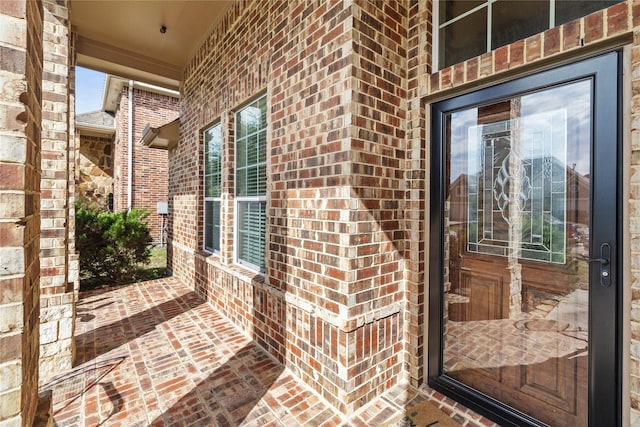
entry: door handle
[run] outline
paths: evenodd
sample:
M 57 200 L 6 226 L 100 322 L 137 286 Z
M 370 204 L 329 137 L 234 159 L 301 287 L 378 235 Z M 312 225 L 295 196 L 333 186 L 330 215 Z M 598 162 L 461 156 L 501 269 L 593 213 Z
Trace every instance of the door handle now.
M 599 276 L 601 285 L 606 287 L 610 286 L 611 282 L 611 270 L 610 266 L 611 252 L 611 248 L 610 244 L 605 242 L 601 244 L 600 249 L 600 258 L 589 260 L 589 262 L 600 262 L 600 272 Z
M 610 261 L 608 260 L 610 259 L 602 258 L 596 258 L 594 259 L 585 259 L 586 261 L 590 263 L 593 262 L 598 262 L 602 264 L 603 265 L 608 265 Z
M 601 285 L 606 287 L 610 286 L 611 282 L 611 268 L 610 264 L 611 256 L 611 247 L 609 243 L 603 243 L 600 247 L 600 257 L 598 258 L 589 259 L 585 257 L 580 259 L 589 263 L 600 263 L 600 271 L 599 276 Z

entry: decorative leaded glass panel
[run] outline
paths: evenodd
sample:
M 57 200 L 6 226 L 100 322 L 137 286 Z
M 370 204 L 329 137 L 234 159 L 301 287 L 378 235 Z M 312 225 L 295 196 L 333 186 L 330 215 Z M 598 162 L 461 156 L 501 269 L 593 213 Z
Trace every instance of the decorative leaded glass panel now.
M 567 121 L 565 109 L 494 122 L 470 127 L 468 133 L 469 148 L 468 169 L 468 232 L 467 251 L 505 256 L 516 246 L 519 253 L 519 258 L 557 263 L 564 263 L 566 259 L 566 182 L 567 172 L 566 163 L 567 143 L 566 139 Z

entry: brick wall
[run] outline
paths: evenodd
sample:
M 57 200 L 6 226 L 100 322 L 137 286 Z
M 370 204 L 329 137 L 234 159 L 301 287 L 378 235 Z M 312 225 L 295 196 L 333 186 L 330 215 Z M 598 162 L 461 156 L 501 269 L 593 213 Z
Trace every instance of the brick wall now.
M 630 197 L 626 206 L 630 225 L 625 238 L 625 252 L 629 255 L 625 272 L 625 329 L 631 338 L 624 346 L 630 358 L 624 401 L 632 408 L 623 415 L 633 425 L 640 422 L 640 339 L 638 335 L 640 290 L 638 211 L 639 126 L 640 108 L 636 85 L 640 70 L 640 4 L 630 0 L 447 68 L 431 72 L 432 30 L 431 0 L 405 2 L 291 2 L 256 6 L 250 2 L 236 2 L 187 66 L 183 88 L 181 142 L 170 154 L 170 268 L 220 309 L 344 413 L 351 413 L 406 372 L 414 386 L 425 383 L 425 337 L 428 201 L 428 100 L 457 94 L 541 67 L 627 45 L 626 58 L 631 70 L 625 75 L 632 94 L 627 94 L 629 131 L 625 132 L 625 167 Z M 267 273 L 264 278 L 234 264 L 233 111 L 253 97 L 266 92 L 268 105 L 269 164 Z M 202 252 L 202 130 L 219 119 L 223 126 L 222 250 L 218 256 Z M 450 410 L 465 418 L 476 417 L 434 392 Z
M 132 208 L 146 208 L 150 213 L 148 219 L 154 243 L 160 241 L 161 218 L 157 213 L 157 201 L 167 202 L 167 178 L 168 172 L 166 151 L 146 147 L 140 142 L 144 130 L 147 125 L 157 127 L 175 120 L 178 116 L 179 102 L 177 98 L 167 95 L 152 92 L 134 87 L 133 94 L 133 146 L 132 204 Z M 127 187 L 128 181 L 128 113 L 129 89 L 126 84 L 122 89 L 122 94 L 115 118 L 116 131 L 113 160 L 114 164 L 114 211 L 127 210 L 128 204 Z
M 40 376 L 42 380 L 72 367 L 74 350 L 73 336 L 77 285 L 73 279 L 79 267 L 71 261 L 74 255 L 74 224 L 73 215 L 70 211 L 74 202 L 74 181 L 74 137 L 71 133 L 74 127 L 72 123 L 73 100 L 71 96 L 73 87 L 69 74 L 72 63 L 68 7 L 66 1 L 45 0 L 44 4 L 44 47 L 42 105 L 42 153 L 41 208 L 40 271 L 41 300 L 40 327 Z
M 69 89 L 67 102 L 68 116 L 68 129 L 69 133 L 68 142 L 67 193 L 67 199 L 68 203 L 66 212 L 67 228 L 67 290 L 73 289 L 73 298 L 70 303 L 72 311 L 72 337 L 71 358 L 72 364 L 75 360 L 75 332 L 76 304 L 79 299 L 80 279 L 80 271 L 79 254 L 76 250 L 75 240 L 76 236 L 75 213 L 76 194 L 77 162 L 79 155 L 79 140 L 76 133 L 75 122 L 76 124 L 75 111 L 75 69 L 76 65 L 75 54 L 75 36 L 69 32 L 69 59 L 68 84 Z M 61 326 L 61 330 L 64 330 L 64 326 Z M 70 322 L 67 319 L 63 322 Z
M 426 199 L 428 184 L 425 180 L 427 175 L 427 148 L 424 142 L 426 137 L 425 122 L 425 112 L 420 98 L 415 95 L 417 88 L 416 76 L 429 70 L 426 66 L 431 63 L 431 51 L 426 41 L 432 39 L 432 25 L 431 4 L 427 1 L 419 1 L 408 4 L 407 65 L 407 105 L 405 183 L 407 191 L 404 201 L 405 211 L 404 217 L 406 238 L 404 255 L 405 269 L 405 285 L 407 293 L 407 316 L 408 326 L 405 330 L 406 364 L 413 385 L 421 385 L 425 380 L 424 372 L 425 364 L 425 289 L 425 249 L 427 245 L 425 239 L 425 214 L 427 210 Z
M 347 248 L 347 258 L 351 264 L 352 276 L 348 286 L 349 318 L 350 329 L 347 335 L 348 356 L 353 360 L 347 366 L 353 373 L 355 408 L 367 402 L 396 381 L 403 372 L 403 331 L 406 327 L 403 312 L 406 297 L 403 282 L 404 256 L 404 206 L 405 176 L 406 82 L 407 2 L 356 1 L 353 11 L 353 98 L 351 126 L 350 175 L 352 202 L 349 218 L 349 238 Z
M 344 413 L 351 413 L 394 383 L 402 375 L 405 302 L 403 279 L 404 224 L 403 214 L 406 102 L 406 43 L 407 11 L 404 2 L 330 2 L 310 3 L 297 1 L 268 3 L 236 2 L 187 67 L 182 89 L 181 142 L 172 152 L 169 189 L 170 219 L 170 268 L 254 337 L 263 346 Z M 268 107 L 268 238 L 265 278 L 234 264 L 233 110 L 266 91 Z M 223 128 L 222 250 L 218 256 L 203 253 L 202 130 L 219 119 Z
M 32 426 L 38 400 L 39 313 L 40 309 L 39 287 L 40 203 L 40 138 L 42 91 L 41 83 L 43 52 L 42 42 L 43 20 L 42 5 L 38 2 L 19 1 L 0 1 L 0 27 L 4 29 L 0 34 L 0 79 L 3 89 L 0 95 L 0 256 L 2 260 L 0 267 L 0 379 L 0 424 Z
M 625 92 L 625 102 L 630 104 L 623 119 L 630 123 L 631 131 L 626 130 L 623 135 L 626 155 L 622 166 L 630 178 L 625 179 L 625 188 L 630 188 L 629 198 L 625 200 L 629 215 L 623 224 L 630 223 L 629 229 L 625 230 L 624 250 L 628 261 L 623 274 L 625 329 L 632 340 L 624 342 L 623 361 L 630 352 L 630 361 L 623 380 L 631 389 L 623 395 L 623 403 L 625 424 L 636 425 L 640 422 L 640 344 L 638 307 L 640 309 L 640 270 L 638 266 L 640 234 L 637 224 L 640 220 L 639 209 L 640 188 L 637 170 L 640 165 L 640 141 L 637 123 L 640 118 L 640 100 L 636 90 L 640 74 L 640 4 L 630 0 L 527 38 L 436 72 L 431 71 L 432 32 L 431 0 L 413 1 L 409 7 L 408 52 L 408 105 L 406 174 L 407 178 L 406 209 L 406 229 L 408 237 L 406 251 L 406 282 L 409 298 L 407 341 L 407 358 L 411 381 L 415 385 L 421 385 L 426 379 L 424 370 L 426 353 L 424 316 L 425 312 L 425 267 L 428 218 L 425 218 L 429 189 L 427 160 L 430 143 L 430 134 L 426 120 L 429 103 L 423 99 L 449 97 L 524 72 L 530 72 L 531 67 L 543 67 L 585 55 L 592 55 L 617 47 L 630 46 L 625 55 L 631 71 L 623 77 L 631 88 L 631 93 Z M 433 393 L 434 398 L 442 401 L 452 412 L 467 416 L 461 408 L 438 393 Z
M 109 137 L 101 137 L 85 135 L 79 135 L 79 142 L 78 175 L 77 181 L 77 189 L 78 199 L 84 203 L 93 204 L 105 210 L 108 208 L 108 204 L 109 194 L 113 194 L 113 138 Z

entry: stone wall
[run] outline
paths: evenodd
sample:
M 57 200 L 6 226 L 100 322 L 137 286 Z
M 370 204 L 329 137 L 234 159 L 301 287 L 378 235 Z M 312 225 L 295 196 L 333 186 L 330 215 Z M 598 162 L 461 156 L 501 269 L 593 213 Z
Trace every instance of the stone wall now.
M 109 137 L 101 137 L 84 135 L 80 135 L 79 140 L 78 174 L 77 185 L 77 192 L 79 201 L 88 204 L 92 204 L 106 211 L 108 207 L 109 195 L 113 193 L 113 138 Z
M 44 0 L 44 53 L 43 71 L 41 216 L 40 263 L 41 308 L 40 319 L 40 375 L 42 380 L 73 367 L 74 345 L 73 335 L 75 315 L 75 305 L 79 283 L 77 279 L 78 263 L 74 258 L 74 237 L 75 223 L 73 215 L 75 162 L 74 155 L 73 114 L 73 83 L 68 71 L 73 66 L 67 1 Z
M 133 107 L 132 182 L 132 199 L 131 204 L 133 208 L 146 208 L 150 213 L 148 220 L 152 234 L 153 242 L 159 242 L 162 219 L 157 213 L 157 202 L 167 202 L 168 156 L 166 151 L 147 147 L 141 143 L 142 134 L 146 126 L 158 127 L 174 120 L 178 117 L 179 102 L 177 97 L 152 92 L 134 87 L 133 94 Z M 125 85 L 122 91 L 122 95 L 116 112 L 115 121 L 116 130 L 113 161 L 114 211 L 127 210 L 128 200 L 127 188 L 128 182 L 128 117 L 129 87 Z
M 10 426 L 32 426 L 38 402 L 38 371 L 40 299 L 39 286 L 40 206 L 40 135 L 42 100 L 43 11 L 41 2 L 20 1 L 0 1 L 0 85 L 0 188 L 0 303 L 0 402 L 0 424 Z

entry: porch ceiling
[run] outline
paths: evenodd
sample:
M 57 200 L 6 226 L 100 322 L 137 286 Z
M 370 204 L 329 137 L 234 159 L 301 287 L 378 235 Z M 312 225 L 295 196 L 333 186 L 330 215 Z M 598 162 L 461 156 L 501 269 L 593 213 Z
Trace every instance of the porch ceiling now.
M 182 76 L 183 69 L 192 54 L 217 23 L 233 0 L 211 0 L 207 1 L 191 0 L 98 0 L 94 1 L 82 0 L 70 0 L 71 8 L 71 25 L 78 37 L 76 47 L 78 65 L 126 78 L 166 87 L 172 89 L 177 89 Z M 161 26 L 166 26 L 166 32 L 161 32 Z

